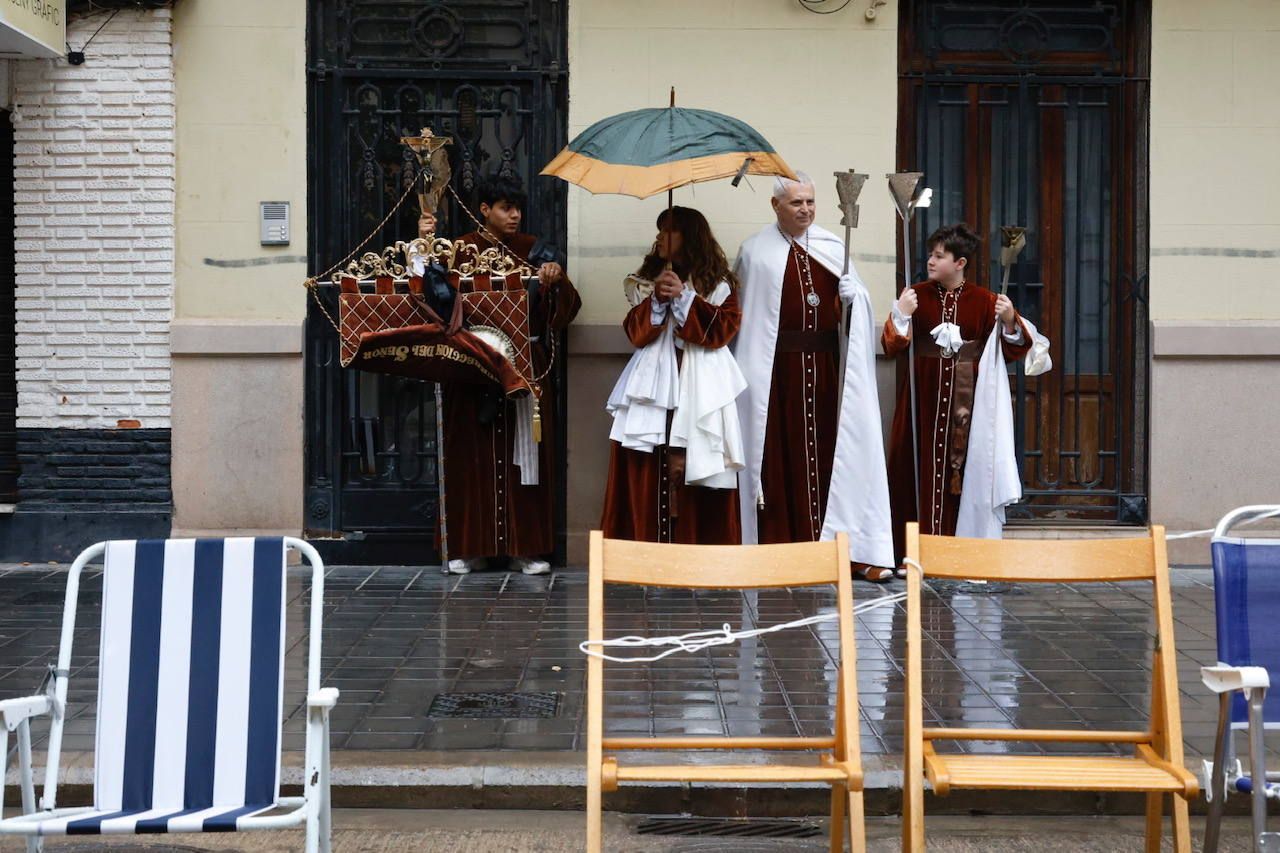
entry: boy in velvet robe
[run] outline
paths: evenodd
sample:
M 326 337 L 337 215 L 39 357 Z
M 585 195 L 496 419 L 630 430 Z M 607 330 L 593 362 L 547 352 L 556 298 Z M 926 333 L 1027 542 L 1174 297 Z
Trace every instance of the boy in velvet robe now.
M 1033 343 L 1010 299 L 967 279 L 979 245 L 979 237 L 963 223 L 939 228 L 928 239 L 928 280 L 903 290 L 883 328 L 882 343 L 886 355 L 899 357 L 897 400 L 891 433 L 888 468 L 895 555 L 900 566 L 905 553 L 905 523 L 918 520 L 922 534 L 954 535 L 959 510 L 978 361 L 989 336 L 998 329 L 1006 360 L 1021 359 Z M 915 372 L 919 477 L 913 469 L 910 391 L 904 366 Z M 915 340 L 914 364 L 905 364 L 911 339 Z M 917 487 L 920 512 L 917 518 Z

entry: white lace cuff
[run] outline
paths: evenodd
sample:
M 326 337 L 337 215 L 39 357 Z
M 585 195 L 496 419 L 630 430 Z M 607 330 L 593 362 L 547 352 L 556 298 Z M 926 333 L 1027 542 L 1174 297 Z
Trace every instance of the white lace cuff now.
M 651 309 L 651 324 L 655 326 L 663 325 L 666 322 L 668 306 L 666 302 L 661 302 L 655 297 L 650 299 Z
M 687 284 L 679 296 L 671 301 L 671 309 L 676 321 L 677 326 L 683 326 L 687 319 L 689 311 L 695 295 L 693 288 Z
M 906 337 L 910 330 L 910 317 L 902 313 L 895 301 L 891 307 L 891 319 L 895 329 L 900 336 Z

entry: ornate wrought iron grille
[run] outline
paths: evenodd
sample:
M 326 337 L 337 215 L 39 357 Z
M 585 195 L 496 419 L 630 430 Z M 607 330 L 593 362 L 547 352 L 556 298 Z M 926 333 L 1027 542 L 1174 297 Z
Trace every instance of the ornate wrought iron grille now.
M 1148 82 L 1144 59 L 1148 44 L 1149 2 L 1046 3 L 1029 0 L 982 4 L 918 0 L 910 5 L 900 86 L 902 113 L 899 164 L 923 171 L 936 200 L 913 222 L 917 269 L 923 269 L 926 235 L 944 222 L 967 221 L 986 241 L 975 278 L 994 287 L 1000 281 L 998 226 L 1026 225 L 1029 242 L 1011 274 L 1010 297 L 1053 342 L 1054 371 L 1029 379 L 1018 365 L 1010 370 L 1015 396 L 1015 425 L 1025 499 L 1008 514 L 1012 520 L 1139 524 L 1146 521 Z M 1094 64 L 1088 77 L 1068 70 L 1091 55 Z
M 1007 73 L 1012 68 L 1031 73 L 1120 73 L 1140 57 L 1133 55 L 1134 44 L 1127 37 L 1137 22 L 1134 13 L 1141 13 L 1140 5 L 1126 0 L 1107 2 L 1100 0 L 988 0 L 982 3 L 965 0 L 915 0 L 903 18 L 913 46 L 908 70 L 949 72 L 986 70 Z
M 476 182 L 485 174 L 514 173 L 525 181 L 530 197 L 526 220 L 529 229 L 564 246 L 566 193 L 558 181 L 533 177 L 564 144 L 567 131 L 564 4 L 558 0 L 496 0 L 464 4 L 424 3 L 416 0 L 314 0 L 310 3 L 309 78 L 310 267 L 318 273 L 340 259 L 376 227 L 417 176 L 417 163 L 399 140 L 426 127 L 455 139 L 451 151 L 455 187 L 469 205 Z M 419 563 L 432 559 L 437 502 L 434 390 L 424 383 L 342 370 L 337 361 L 337 336 L 313 303 L 308 308 L 306 368 L 307 392 L 306 529 L 318 536 L 363 535 L 391 546 L 363 551 L 387 560 L 401 553 Z M 411 202 L 370 243 L 375 248 L 416 235 L 417 205 Z M 451 198 L 442 214 L 441 234 L 462 234 L 474 224 Z M 336 293 L 328 291 L 329 309 L 336 316 Z

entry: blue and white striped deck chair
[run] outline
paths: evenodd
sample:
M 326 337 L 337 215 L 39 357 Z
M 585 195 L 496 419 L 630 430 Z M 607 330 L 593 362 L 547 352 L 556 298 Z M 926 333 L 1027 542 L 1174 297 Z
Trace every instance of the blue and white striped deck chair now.
M 233 538 L 229 539 L 120 541 L 95 544 L 80 554 L 70 568 L 58 661 L 48 694 L 0 702 L 6 757 L 9 731 L 18 731 L 23 815 L 0 821 L 0 834 L 26 835 L 28 852 L 41 850 L 43 836 L 207 832 L 305 827 L 307 853 L 330 850 L 328 717 L 338 697 L 337 689 L 319 687 L 324 564 L 310 544 L 294 538 Z M 56 791 L 80 575 L 86 564 L 104 555 L 93 806 L 58 809 Z M 302 797 L 279 797 L 283 695 L 286 557 L 288 548 L 300 552 L 311 566 L 305 778 Z M 30 717 L 51 716 L 43 799 L 36 809 L 31 763 Z
M 1211 547 L 1214 572 L 1218 665 L 1202 668 L 1202 681 L 1221 698 L 1213 765 L 1205 763 L 1206 789 L 1209 805 L 1204 851 L 1216 851 L 1227 791 L 1252 794 L 1254 850 L 1280 850 L 1280 833 L 1266 832 L 1266 799 L 1280 799 L 1280 774 L 1265 772 L 1264 730 L 1280 728 L 1280 690 L 1267 695 L 1271 677 L 1280 675 L 1280 559 L 1280 539 L 1230 537 L 1232 526 L 1280 514 L 1280 506 L 1255 505 L 1238 508 L 1225 515 L 1216 527 Z M 1234 732 L 1243 729 L 1249 733 L 1250 773 L 1245 774 L 1235 757 Z

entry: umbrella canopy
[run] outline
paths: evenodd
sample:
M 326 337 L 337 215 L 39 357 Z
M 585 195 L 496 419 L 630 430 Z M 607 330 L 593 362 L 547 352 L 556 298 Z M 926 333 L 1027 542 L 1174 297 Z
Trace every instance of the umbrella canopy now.
M 578 135 L 540 174 L 558 177 L 594 193 L 623 194 L 643 199 L 684 185 L 735 176 L 747 161 L 747 172 L 754 175 L 797 177 L 762 135 L 742 121 L 714 111 L 672 107 L 636 110 L 600 120 Z

